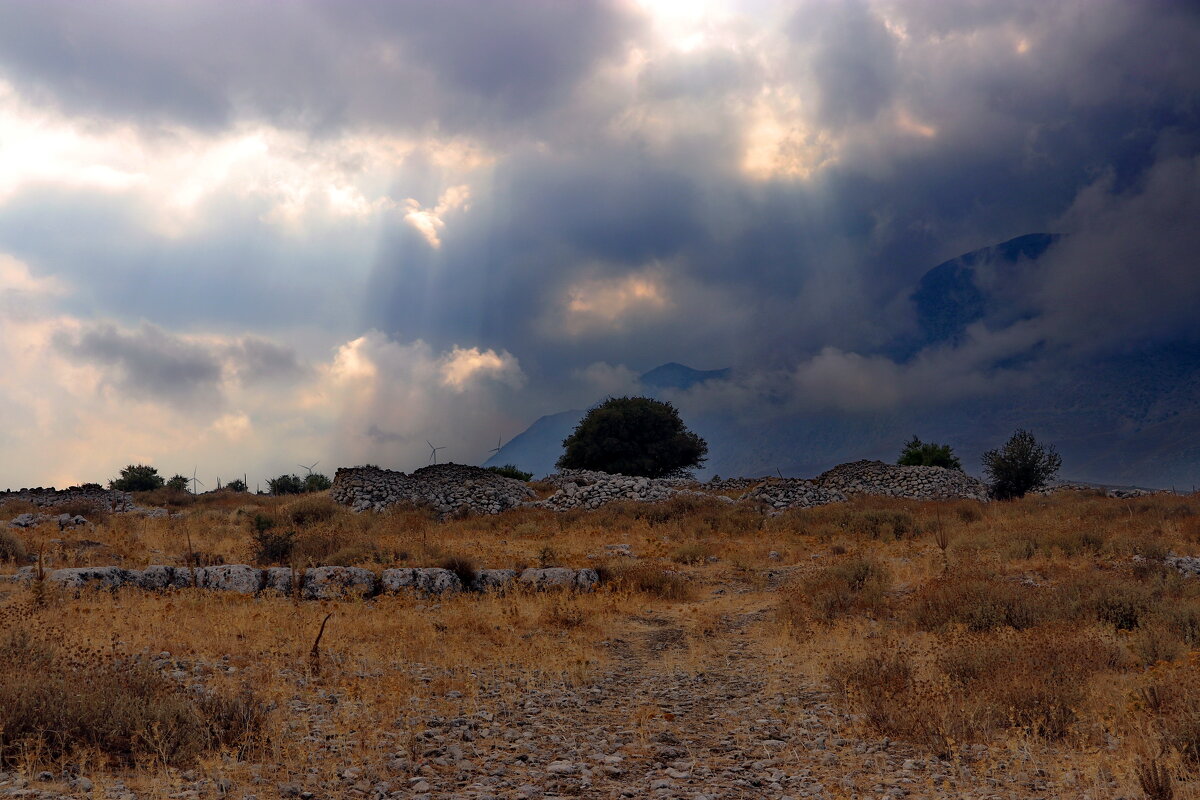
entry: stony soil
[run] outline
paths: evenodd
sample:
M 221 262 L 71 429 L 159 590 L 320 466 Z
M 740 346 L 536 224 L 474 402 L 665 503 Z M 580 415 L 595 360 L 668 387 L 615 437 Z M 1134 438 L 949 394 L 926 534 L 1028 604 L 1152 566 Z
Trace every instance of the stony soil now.
M 418 703 L 404 720 L 395 720 L 394 749 L 364 757 L 354 733 L 334 717 L 356 713 L 356 698 L 315 686 L 299 672 L 293 678 L 299 690 L 287 703 L 291 732 L 312 750 L 311 767 L 282 781 L 263 777 L 243 785 L 190 772 L 162 774 L 152 792 L 117 781 L 98 786 L 87 775 L 43 773 L 32 776 L 0 773 L 0 796 L 34 798 L 88 797 L 127 800 L 158 795 L 183 800 L 206 798 L 422 798 L 687 798 L 694 800 L 725 798 L 1043 798 L 1086 794 L 1079 775 L 1047 772 L 1046 753 L 976 745 L 944 761 L 904 744 L 860 736 L 855 721 L 839 713 L 822 685 L 785 666 L 793 654 L 760 634 L 772 621 L 770 594 L 789 574 L 791 567 L 770 573 L 767 586 L 731 585 L 704 587 L 705 596 L 688 611 L 678 608 L 648 611 L 630 619 L 603 644 L 610 659 L 572 681 L 531 675 L 517 680 L 472 673 L 476 688 L 469 696 L 448 690 L 437 705 Z M 165 652 L 154 661 L 165 672 L 201 691 L 206 677 L 229 666 L 176 662 Z M 698 642 L 692 618 L 704 609 L 721 610 Z M 414 662 L 411 672 L 426 683 L 438 681 L 440 673 Z M 1090 787 L 1110 798 L 1116 784 Z

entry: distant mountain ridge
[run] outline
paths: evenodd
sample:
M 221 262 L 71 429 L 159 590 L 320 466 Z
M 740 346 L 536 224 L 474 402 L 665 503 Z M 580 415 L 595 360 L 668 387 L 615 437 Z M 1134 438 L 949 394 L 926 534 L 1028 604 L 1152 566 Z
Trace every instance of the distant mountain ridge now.
M 1065 460 L 1061 477 L 1100 484 L 1189 488 L 1200 483 L 1200 334 L 1196 340 L 1146 344 L 1029 374 L 1025 381 L 991 396 L 877 412 L 833 411 L 741 420 L 736 413 L 685 415 L 685 422 L 709 442 L 710 460 L 699 475 L 750 476 L 777 474 L 809 477 L 839 463 L 865 458 L 893 461 L 911 435 L 952 445 L 969 473 L 978 474 L 981 453 L 1002 443 L 1019 426 L 1057 447 Z M 1035 232 L 946 261 L 925 273 L 907 295 L 915 315 L 915 331 L 883 347 L 882 353 L 902 364 L 929 347 L 953 347 L 962 342 L 968 326 L 979 323 L 998 330 L 1036 313 L 1027 295 L 1039 268 L 1037 263 L 1062 237 Z M 513 463 L 540 476 L 552 471 L 563 441 L 586 412 L 577 409 L 543 417 L 502 448 L 487 464 Z M 683 391 L 706 381 L 737 380 L 731 369 L 698 370 L 672 362 L 643 373 L 640 382 L 646 395 Z M 1020 358 L 996 365 L 996 370 L 1021 367 Z

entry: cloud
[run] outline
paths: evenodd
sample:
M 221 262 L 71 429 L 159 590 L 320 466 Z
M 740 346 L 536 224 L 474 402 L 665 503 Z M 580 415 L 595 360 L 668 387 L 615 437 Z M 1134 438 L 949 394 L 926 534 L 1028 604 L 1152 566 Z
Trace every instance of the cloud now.
M 224 4 L 122 0 L 101 8 L 85 3 L 8 4 L 0 14 L 0 250 L 0 330 L 6 355 L 26 376 L 36 354 L 50 373 L 0 390 L 0 410 L 40 431 L 51 412 L 73 431 L 96 420 L 127 437 L 87 435 L 81 450 L 125 441 L 146 457 L 183 441 L 172 428 L 186 412 L 231 451 L 265 454 L 273 442 L 348 459 L 421 459 L 422 441 L 442 431 L 464 458 L 505 431 L 665 361 L 739 367 L 737 381 L 704 389 L 712 402 L 753 413 L 808 407 L 866 408 L 1001 391 L 1005 383 L 1126 342 L 1194 336 L 1197 179 L 1200 19 L 1182 4 L 975 2 L 617 3 L 268 3 Z M 1023 314 L 977 324 L 961 345 L 894 364 L 881 354 L 915 324 L 909 294 L 925 270 L 949 257 L 1035 230 L 1069 233 L 1029 276 Z M 144 412 L 145 436 L 111 422 L 133 397 Z M 57 388 L 71 404 L 40 400 Z

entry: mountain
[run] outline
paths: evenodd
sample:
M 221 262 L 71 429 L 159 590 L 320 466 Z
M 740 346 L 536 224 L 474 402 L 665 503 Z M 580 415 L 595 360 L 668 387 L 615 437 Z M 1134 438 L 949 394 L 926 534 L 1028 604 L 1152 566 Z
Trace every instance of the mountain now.
M 699 476 L 815 475 L 836 464 L 864 458 L 893 461 L 910 436 L 951 444 L 969 472 L 978 475 L 982 452 L 1001 445 L 1016 428 L 1026 428 L 1062 453 L 1064 478 L 1102 484 L 1192 488 L 1200 479 L 1200 336 L 1197 340 L 1130 344 L 1122 351 L 1038 365 L 1038 349 L 992 367 L 1020 377 L 992 395 L 876 412 L 835 411 L 771 415 L 769 405 L 748 419 L 725 413 L 684 414 L 687 425 L 708 441 L 710 458 Z M 979 324 L 996 331 L 1037 314 L 1031 299 L 1040 278 L 1039 258 L 1052 251 L 1058 235 L 1037 232 L 967 253 L 931 268 L 905 295 L 913 311 L 914 327 L 878 352 L 902 364 L 928 347 L 954 347 L 963 342 L 968 326 Z M 573 411 L 544 417 L 507 445 L 487 464 L 514 463 L 539 475 L 552 471 L 563 441 L 585 412 Z M 731 370 L 699 370 L 669 362 L 640 377 L 646 394 L 676 393 L 706 381 L 737 380 Z
M 711 370 L 697 370 L 675 362 L 670 362 L 648 371 L 640 376 L 639 381 L 645 388 L 661 390 L 668 389 L 685 390 L 701 383 L 711 380 L 723 380 L 729 378 L 732 372 L 730 368 Z

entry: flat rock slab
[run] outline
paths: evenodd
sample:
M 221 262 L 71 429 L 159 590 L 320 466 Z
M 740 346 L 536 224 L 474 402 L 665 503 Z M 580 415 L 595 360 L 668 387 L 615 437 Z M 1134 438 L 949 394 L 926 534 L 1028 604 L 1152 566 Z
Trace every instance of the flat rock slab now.
M 70 589 L 80 589 L 88 587 L 115 589 L 127 584 L 133 583 L 133 573 L 129 570 L 117 567 L 87 567 L 85 568 L 69 568 L 56 570 L 50 573 L 47 577 L 48 582 Z
M 206 568 L 203 586 L 211 590 L 232 592 L 248 595 L 256 594 L 263 589 L 265 577 L 264 570 L 246 565 L 224 565 Z
M 523 571 L 518 578 L 519 582 L 527 587 L 537 590 L 554 589 L 589 591 L 595 588 L 599 583 L 599 575 L 595 570 L 588 568 L 577 570 L 561 567 L 552 567 L 548 568 L 531 568 Z

